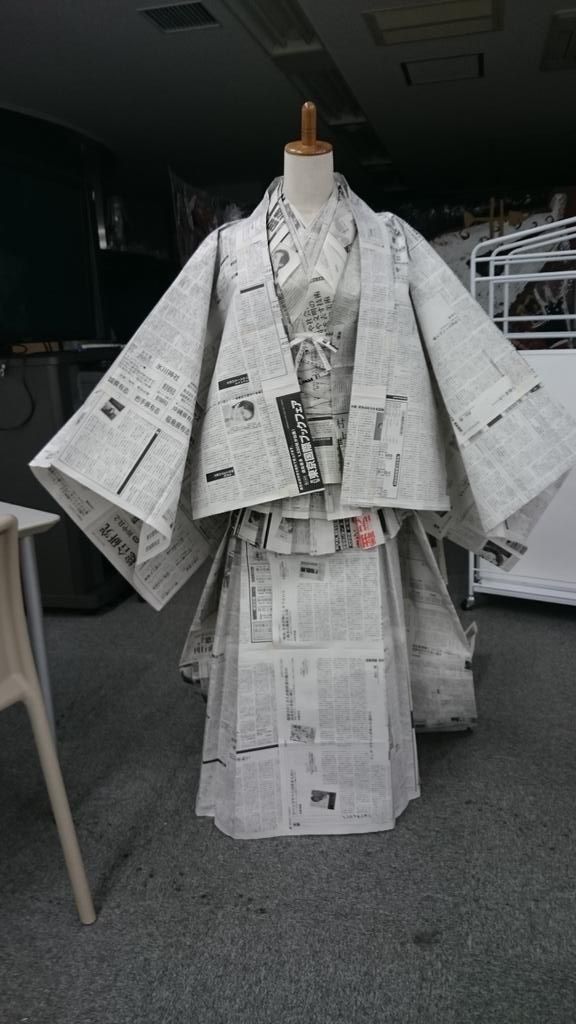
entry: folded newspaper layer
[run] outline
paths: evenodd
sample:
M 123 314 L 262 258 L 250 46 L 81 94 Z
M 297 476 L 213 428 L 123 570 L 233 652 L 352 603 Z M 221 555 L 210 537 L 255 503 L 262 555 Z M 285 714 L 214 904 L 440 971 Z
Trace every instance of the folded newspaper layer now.
M 184 678 L 200 687 L 208 702 L 197 813 L 213 817 L 219 829 L 236 838 L 390 830 L 409 802 L 420 794 L 414 729 L 462 730 L 476 724 L 472 667 L 473 637 L 464 633 L 418 515 L 408 515 L 395 539 L 377 548 L 316 557 L 306 554 L 285 556 L 257 548 L 236 538 L 221 543 L 180 659 Z
M 301 389 L 274 281 L 266 224 L 268 194 L 251 217 L 218 230 L 202 244 L 78 412 L 31 463 L 36 476 L 114 565 L 154 607 L 161 608 L 216 546 L 225 524 L 212 518 L 223 512 L 325 490 L 312 425 L 304 413 Z M 360 305 L 354 337 L 344 336 L 332 361 L 332 429 L 342 464 L 341 502 L 353 508 L 408 508 L 434 513 L 426 527 L 479 552 L 486 546 L 506 564 L 522 550 L 529 530 L 576 457 L 576 426 L 566 411 L 549 397 L 531 367 L 505 339 L 431 247 L 413 229 L 391 214 L 375 214 L 349 190 L 349 206 L 357 229 Z

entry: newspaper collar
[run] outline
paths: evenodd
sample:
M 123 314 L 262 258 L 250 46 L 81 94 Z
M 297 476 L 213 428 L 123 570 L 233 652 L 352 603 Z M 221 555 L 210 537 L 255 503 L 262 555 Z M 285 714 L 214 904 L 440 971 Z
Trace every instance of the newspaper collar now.
M 297 252 L 304 270 L 309 278 L 313 275 L 328 234 L 331 228 L 341 196 L 340 188 L 334 188 L 330 196 L 314 219 L 309 225 L 305 225 L 298 216 L 298 212 L 286 201 L 283 192 L 283 180 L 271 193 L 270 202 L 274 196 L 281 209 L 284 217 L 284 222 L 290 234 L 293 245 Z

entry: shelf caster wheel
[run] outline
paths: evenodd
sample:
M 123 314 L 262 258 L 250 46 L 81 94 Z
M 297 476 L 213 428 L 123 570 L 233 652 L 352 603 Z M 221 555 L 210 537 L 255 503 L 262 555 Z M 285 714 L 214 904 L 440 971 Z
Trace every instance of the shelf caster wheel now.
M 467 597 L 462 601 L 461 606 L 462 610 L 470 610 L 475 607 L 475 597 Z

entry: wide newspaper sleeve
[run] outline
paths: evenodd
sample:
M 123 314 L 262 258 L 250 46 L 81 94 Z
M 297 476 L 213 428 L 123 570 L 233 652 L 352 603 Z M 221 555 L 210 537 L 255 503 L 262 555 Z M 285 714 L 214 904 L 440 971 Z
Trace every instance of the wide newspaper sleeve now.
M 435 384 L 445 420 L 446 436 L 445 454 L 451 510 L 421 515 L 427 531 L 439 537 L 445 536 L 509 570 L 526 550 L 526 538 L 576 461 L 576 423 L 565 408 L 550 396 L 534 370 L 498 329 L 436 252 L 415 230 L 400 221 L 407 242 L 410 272 L 410 293 L 421 337 L 435 380 Z
M 113 565 L 155 609 L 160 609 L 215 549 L 226 526 L 226 517 L 214 517 L 194 522 L 190 501 L 190 454 L 204 359 L 209 363 L 217 339 L 209 324 L 217 239 L 214 233 L 199 248 L 77 412 L 35 458 L 30 466 L 40 482 Z

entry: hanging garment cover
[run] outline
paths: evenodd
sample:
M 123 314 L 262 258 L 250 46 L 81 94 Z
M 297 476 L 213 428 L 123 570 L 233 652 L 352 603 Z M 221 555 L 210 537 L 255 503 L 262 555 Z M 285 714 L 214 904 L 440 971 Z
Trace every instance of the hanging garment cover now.
M 218 230 L 204 242 L 80 410 L 33 461 L 33 472 L 148 602 L 160 609 L 211 553 L 216 556 L 183 653 L 184 672 L 208 688 L 209 705 L 198 808 L 231 835 L 242 837 L 387 829 L 418 790 L 411 703 L 416 726 L 462 729 L 475 721 L 469 642 L 448 597 L 441 570 L 441 539 L 446 536 L 508 568 L 526 549 L 526 537 L 576 459 L 576 426 L 426 242 L 396 216 L 372 213 L 338 177 L 334 193 L 309 229 L 302 224 L 275 182 L 251 218 Z

